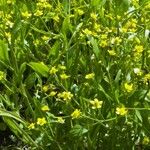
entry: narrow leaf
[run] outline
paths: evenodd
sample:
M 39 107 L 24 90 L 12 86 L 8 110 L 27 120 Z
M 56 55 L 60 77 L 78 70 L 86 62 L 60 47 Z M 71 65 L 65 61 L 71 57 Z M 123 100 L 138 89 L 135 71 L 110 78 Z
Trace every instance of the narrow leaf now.
M 2 62 L 8 63 L 9 62 L 8 51 L 8 46 L 4 41 L 0 40 L 0 61 L 4 61 Z

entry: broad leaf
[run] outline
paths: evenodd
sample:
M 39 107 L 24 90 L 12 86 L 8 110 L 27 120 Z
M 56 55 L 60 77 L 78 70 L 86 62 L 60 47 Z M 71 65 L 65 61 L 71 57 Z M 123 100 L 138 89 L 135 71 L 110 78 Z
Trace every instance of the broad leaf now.
M 49 71 L 48 65 L 47 67 L 44 63 L 39 62 L 41 63 L 34 62 L 30 62 L 28 65 L 37 73 L 44 77 L 48 77 L 48 73 Z

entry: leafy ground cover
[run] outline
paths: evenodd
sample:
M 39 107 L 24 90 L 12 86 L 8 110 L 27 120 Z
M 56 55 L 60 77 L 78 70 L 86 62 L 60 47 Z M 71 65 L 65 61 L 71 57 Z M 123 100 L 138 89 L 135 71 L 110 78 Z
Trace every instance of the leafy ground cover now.
M 150 62 L 150 0 L 48 0 L 0 0 L 0 121 L 1 149 L 13 149 L 13 145 L 17 145 L 18 149 L 24 148 L 44 150 L 48 149 L 61 150 L 83 150 L 112 149 L 110 150 L 150 149 Z

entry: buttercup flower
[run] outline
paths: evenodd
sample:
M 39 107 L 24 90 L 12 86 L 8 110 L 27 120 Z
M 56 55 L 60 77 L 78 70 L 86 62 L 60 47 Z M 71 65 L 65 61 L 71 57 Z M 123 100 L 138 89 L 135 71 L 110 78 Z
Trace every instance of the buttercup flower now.
M 121 115 L 123 116 L 127 114 L 128 111 L 127 110 L 124 106 L 122 107 L 117 107 L 116 110 L 116 114 Z
M 57 71 L 58 73 L 58 68 L 57 70 L 55 66 L 51 68 L 50 73 L 51 74 L 56 74 Z
M 47 92 L 49 90 L 49 86 L 48 85 L 44 85 L 42 89 L 44 91 L 42 92 Z
M 133 84 L 132 83 L 128 84 L 130 83 L 125 83 L 124 86 L 125 90 L 129 93 L 133 91 L 134 87 L 133 89 Z
M 60 19 L 58 15 L 56 15 L 52 18 L 57 22 L 59 22 Z
M 0 72 L 0 82 L 3 78 L 4 80 L 5 74 L 5 73 L 1 71 Z
M 46 120 L 43 116 L 43 118 L 38 118 L 37 120 L 37 124 L 41 126 L 42 126 L 48 122 Z
M 57 117 L 57 122 L 63 124 L 65 123 L 65 120 L 61 117 Z
M 44 111 L 49 111 L 50 110 L 48 106 L 46 105 L 42 107 L 41 110 Z
M 77 13 L 80 15 L 83 15 L 84 13 L 84 11 L 80 9 L 77 9 Z
M 90 16 L 93 20 L 96 20 L 97 19 L 97 15 L 95 13 L 91 13 Z
M 85 77 L 85 79 L 93 79 L 95 75 L 94 73 L 89 73 L 91 74 L 87 74 Z
M 28 129 L 34 129 L 35 127 L 35 123 L 31 123 L 28 127 Z
M 46 35 L 42 36 L 42 40 L 46 41 L 49 40 L 50 37 L 48 36 L 44 36 Z
M 58 93 L 54 91 L 51 91 L 49 95 L 49 96 L 53 96 L 52 97 L 56 95 Z
M 80 117 L 81 113 L 82 112 L 78 109 L 74 109 L 76 110 L 71 114 L 72 119 L 76 119 Z
M 138 53 L 142 53 L 144 49 L 142 45 L 136 45 L 134 49 L 135 52 Z
M 58 68 L 62 70 L 66 70 L 66 66 L 62 65 L 58 65 Z
M 111 43 L 114 44 L 119 45 L 122 41 L 123 40 L 119 37 L 114 37 L 116 38 L 112 38 Z
M 141 76 L 143 73 L 141 69 L 139 68 L 134 68 L 133 70 L 136 75 Z
M 103 40 L 100 42 L 100 46 L 104 48 L 105 47 L 108 45 L 107 40 Z
M 143 145 L 148 145 L 150 141 L 149 137 L 144 137 L 143 142 L 142 140 Z
M 58 98 L 61 98 L 66 101 L 72 100 L 71 99 L 73 96 L 74 95 L 70 93 L 72 92 L 68 92 L 64 91 L 64 92 L 58 94 Z
M 116 55 L 116 52 L 113 50 L 108 50 L 109 55 L 114 56 Z
M 23 12 L 22 11 L 22 15 L 24 18 L 28 18 L 31 17 L 31 13 L 30 13 L 27 11 Z
M 38 10 L 33 14 L 36 16 L 42 16 L 43 14 L 44 13 L 40 10 Z
M 149 73 L 145 75 L 144 78 L 144 82 L 146 82 L 150 80 L 150 73 Z
M 96 97 L 95 99 L 90 101 L 91 106 L 92 104 L 92 109 L 98 109 L 102 107 L 102 105 L 103 101 L 99 101 Z
M 92 31 L 90 31 L 90 30 L 86 28 L 86 29 L 83 30 L 83 33 L 86 35 L 92 35 Z
M 60 75 L 60 78 L 63 80 L 67 79 L 71 76 L 64 74 L 66 73 L 64 73 Z

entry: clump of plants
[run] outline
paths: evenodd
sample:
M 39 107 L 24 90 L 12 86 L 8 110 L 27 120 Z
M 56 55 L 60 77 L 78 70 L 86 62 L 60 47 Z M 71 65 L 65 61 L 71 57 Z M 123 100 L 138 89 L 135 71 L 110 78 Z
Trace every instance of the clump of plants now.
M 0 130 L 4 131 L 9 128 L 16 138 L 24 145 L 33 149 L 40 149 L 44 150 L 48 149 L 65 150 L 70 149 L 75 150 L 79 149 L 83 150 L 110 149 L 114 150 L 119 149 L 145 149 L 150 147 L 150 48 L 150 7 L 149 0 L 115 0 L 109 1 L 105 0 L 94 0 L 90 1 L 86 0 L 35 0 L 31 1 L 27 0 L 1 0 L 0 3 L 0 118 Z

